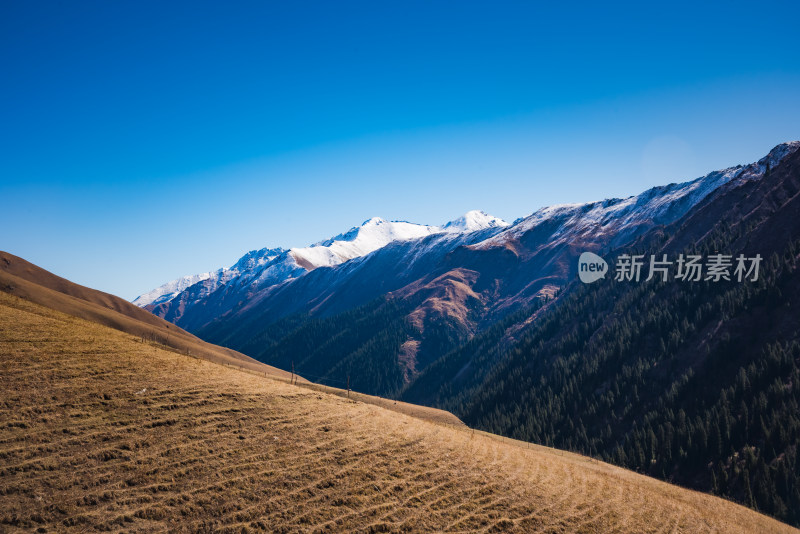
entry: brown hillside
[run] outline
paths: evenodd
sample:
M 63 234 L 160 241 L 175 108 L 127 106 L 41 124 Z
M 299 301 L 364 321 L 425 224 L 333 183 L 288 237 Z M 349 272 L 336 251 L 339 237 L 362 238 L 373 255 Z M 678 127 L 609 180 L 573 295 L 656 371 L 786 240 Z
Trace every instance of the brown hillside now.
M 247 369 L 289 379 L 291 374 L 277 368 L 263 364 L 239 352 L 207 343 L 178 327 L 116 296 L 73 283 L 9 253 L 0 251 L 0 290 L 62 312 L 123 331 L 145 339 L 163 344 L 179 351 L 220 363 L 240 366 Z
M 126 300 L 107 293 L 76 284 L 41 268 L 23 259 L 6 252 L 0 250 L 0 270 L 33 283 L 64 294 L 110 309 L 147 324 L 169 328 L 177 328 L 172 324 L 167 322 L 160 318 L 156 317 Z
M 435 423 L 194 358 L 142 341 L 137 337 L 0 292 L 0 531 L 95 532 L 267 531 L 276 532 L 656 532 L 799 532 L 792 528 L 727 501 L 683 489 L 576 455 L 505 441 L 465 429 Z

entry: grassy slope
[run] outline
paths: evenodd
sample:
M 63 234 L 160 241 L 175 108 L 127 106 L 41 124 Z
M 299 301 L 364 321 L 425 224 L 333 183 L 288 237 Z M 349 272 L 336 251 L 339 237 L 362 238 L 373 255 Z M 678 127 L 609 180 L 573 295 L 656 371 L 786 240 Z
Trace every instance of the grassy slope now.
M 123 331 L 170 347 L 179 351 L 220 363 L 234 365 L 258 372 L 266 373 L 277 377 L 290 378 L 290 373 L 262 363 L 236 351 L 208 343 L 170 323 L 161 319 L 121 298 L 73 283 L 9 253 L 0 251 L 0 291 L 12 294 L 62 312 Z
M 90 531 L 103 529 L 146 532 L 183 530 L 358 531 L 374 530 L 453 531 L 512 530 L 534 532 L 798 532 L 789 527 L 737 505 L 577 456 L 538 447 L 530 449 L 457 427 L 442 425 L 197 359 L 145 343 L 132 336 L 0 292 L 0 532 L 44 528 L 50 531 Z

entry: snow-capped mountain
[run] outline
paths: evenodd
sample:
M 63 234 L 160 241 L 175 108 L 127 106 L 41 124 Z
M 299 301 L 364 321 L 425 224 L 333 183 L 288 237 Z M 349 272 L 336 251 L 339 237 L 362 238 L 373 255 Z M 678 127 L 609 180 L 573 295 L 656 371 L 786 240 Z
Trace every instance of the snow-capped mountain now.
M 510 228 L 475 246 L 480 250 L 506 246 L 509 241 L 517 241 L 524 235 L 544 225 L 557 225 L 550 235 L 548 246 L 568 243 L 591 236 L 595 239 L 605 236 L 610 238 L 605 245 L 614 248 L 632 240 L 653 225 L 664 225 L 680 218 L 700 201 L 730 182 L 759 179 L 771 168 L 800 148 L 800 141 L 779 144 L 766 156 L 757 162 L 744 166 L 740 165 L 711 173 L 688 182 L 655 187 L 640 194 L 623 199 L 609 199 L 589 203 L 556 205 L 542 208 L 531 215 L 517 222 Z
M 289 251 L 291 256 L 297 264 L 309 270 L 319 267 L 337 265 L 348 260 L 365 255 L 394 241 L 402 241 L 424 237 L 443 230 L 439 227 L 415 224 L 401 221 L 387 221 L 378 217 L 374 217 L 364 222 L 361 226 L 353 228 L 347 232 L 305 248 L 294 248 Z
M 484 216 L 484 230 L 463 233 L 437 232 L 426 237 L 390 243 L 367 254 L 328 269 L 315 269 L 284 283 L 263 287 L 242 299 L 242 293 L 225 294 L 231 289 L 230 285 L 220 289 L 207 301 L 206 306 L 214 306 L 214 313 L 193 314 L 178 324 L 191 330 L 201 332 L 211 340 L 241 349 L 258 350 L 247 346 L 247 339 L 262 328 L 288 316 L 310 315 L 324 317 L 359 308 L 384 297 L 409 304 L 407 320 L 423 333 L 433 324 L 433 331 L 441 331 L 442 321 L 464 334 L 478 332 L 512 312 L 532 305 L 543 296 L 550 297 L 576 277 L 576 260 L 582 251 L 609 251 L 630 245 L 653 229 L 676 224 L 695 208 L 715 197 L 728 188 L 759 179 L 800 147 L 800 143 L 787 143 L 777 147 L 758 162 L 714 172 L 692 181 L 653 188 L 630 198 L 543 208 L 511 225 L 491 225 Z M 473 213 L 450 225 L 468 227 Z M 426 333 L 421 338 L 409 340 L 409 347 L 424 340 Z
M 550 224 L 558 225 L 551 235 L 550 245 L 572 242 L 579 236 L 591 235 L 595 237 L 607 236 L 611 238 L 608 245 L 614 247 L 629 241 L 654 224 L 666 224 L 682 216 L 711 192 L 741 175 L 745 167 L 736 167 L 714 172 L 690 182 L 655 187 L 640 194 L 623 199 L 617 198 L 588 203 L 556 205 L 545 207 L 518 222 L 512 227 L 477 245 L 477 249 L 504 245 L 510 240 L 517 240 L 525 234 L 543 225 Z
M 629 245 L 655 228 L 674 225 L 697 207 L 729 189 L 759 179 L 800 148 L 800 142 L 780 144 L 758 162 L 717 171 L 688 182 L 656 187 L 629 198 L 543 208 L 511 225 L 476 210 L 439 227 L 372 219 L 342 234 L 309 247 L 286 250 L 264 262 L 253 262 L 221 284 L 208 278 L 147 309 L 191 331 L 202 332 L 210 340 L 245 350 L 249 339 L 265 327 L 290 315 L 299 316 L 306 314 L 323 317 L 358 308 L 383 297 L 409 303 L 408 321 L 422 332 L 432 325 L 432 331 L 441 331 L 442 323 L 470 336 L 512 312 L 533 304 L 542 296 L 552 296 L 575 277 L 575 259 L 583 251 L 605 252 Z M 410 346 L 425 339 L 409 340 Z
M 270 261 L 283 252 L 283 249 L 265 249 L 250 251 L 241 258 L 231 268 L 221 268 L 215 271 L 186 276 L 173 280 L 134 299 L 133 304 L 143 308 L 152 308 L 157 305 L 171 300 L 188 288 L 204 281 L 204 296 L 216 289 L 219 285 L 227 282 L 241 273 L 251 270 Z
M 472 211 L 459 218 L 440 226 L 421 225 L 402 221 L 388 221 L 378 217 L 370 218 L 360 225 L 334 237 L 303 248 L 293 248 L 286 250 L 279 248 L 250 251 L 229 268 L 222 268 L 213 272 L 183 277 L 170 282 L 135 299 L 134 303 L 151 311 L 177 324 L 190 308 L 224 286 L 227 297 L 224 301 L 248 299 L 257 292 L 303 275 L 320 267 L 332 267 L 356 258 L 364 256 L 393 242 L 416 240 L 435 234 L 455 234 L 475 232 L 487 228 L 501 228 L 509 225 L 505 221 L 478 211 Z M 217 309 L 224 312 L 224 303 L 220 303 Z

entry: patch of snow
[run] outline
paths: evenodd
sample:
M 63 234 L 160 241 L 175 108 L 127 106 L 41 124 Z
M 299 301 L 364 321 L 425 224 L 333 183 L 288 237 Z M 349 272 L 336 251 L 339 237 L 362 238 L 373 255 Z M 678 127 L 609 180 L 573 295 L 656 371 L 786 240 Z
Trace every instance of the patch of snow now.
M 176 296 L 182 291 L 198 282 L 207 280 L 217 272 L 208 272 L 198 274 L 185 276 L 171 281 L 159 287 L 141 295 L 131 302 L 139 307 L 143 307 L 152 303 L 156 304 L 170 300 Z
M 348 260 L 365 255 L 394 241 L 403 241 L 425 237 L 432 234 L 442 232 L 442 228 L 399 221 L 387 221 L 378 217 L 374 217 L 364 222 L 360 227 L 353 228 L 347 232 L 330 239 L 305 248 L 293 248 L 290 252 L 300 266 L 312 268 L 337 265 Z
M 506 227 L 510 224 L 499 218 L 490 215 L 480 210 L 472 210 L 460 217 L 447 223 L 442 227 L 445 231 L 452 232 L 473 232 L 489 228 Z
M 542 208 L 525 218 L 515 221 L 514 225 L 476 245 L 475 248 L 491 248 L 502 246 L 510 240 L 517 240 L 524 234 L 545 223 L 558 225 L 552 233 L 551 242 L 563 242 L 586 234 L 601 235 L 613 235 L 612 244 L 622 242 L 641 233 L 644 228 L 657 224 L 667 224 L 678 219 L 719 187 L 736 179 L 757 179 L 763 176 L 767 169 L 778 165 L 784 158 L 800 149 L 800 140 L 778 145 L 766 156 L 757 162 L 744 167 L 738 166 L 718 171 L 685 183 L 654 187 L 638 195 L 622 199 L 610 199 L 589 203 L 556 205 Z

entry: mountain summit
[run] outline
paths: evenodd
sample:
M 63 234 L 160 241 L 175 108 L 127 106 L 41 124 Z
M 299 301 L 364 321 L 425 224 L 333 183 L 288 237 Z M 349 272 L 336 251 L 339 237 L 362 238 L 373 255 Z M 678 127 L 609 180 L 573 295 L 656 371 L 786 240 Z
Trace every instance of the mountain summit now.
M 480 210 L 472 210 L 458 218 L 445 224 L 443 227 L 446 231 L 457 232 L 471 232 L 489 228 L 506 227 L 511 225 L 499 218 L 490 215 Z
M 306 248 L 294 248 L 289 251 L 297 263 L 308 270 L 323 266 L 333 266 L 348 260 L 365 255 L 394 241 L 400 241 L 420 238 L 442 231 L 437 227 L 417 224 L 401 221 L 387 221 L 379 217 L 374 217 L 367 220 L 359 227 L 355 227 L 344 233 Z
M 178 324 L 196 303 L 204 302 L 202 318 L 191 325 L 198 327 L 226 312 L 231 304 L 249 300 L 256 293 L 296 278 L 321 267 L 333 267 L 371 253 L 393 243 L 419 240 L 435 234 L 469 234 L 488 229 L 501 229 L 509 225 L 505 221 L 481 211 L 471 211 L 441 227 L 400 221 L 388 221 L 379 217 L 373 217 L 343 233 L 306 247 L 289 249 L 267 248 L 248 252 L 231 267 L 210 272 L 186 276 L 169 282 L 136 298 L 133 303 Z M 219 289 L 225 289 L 214 299 L 208 298 Z

